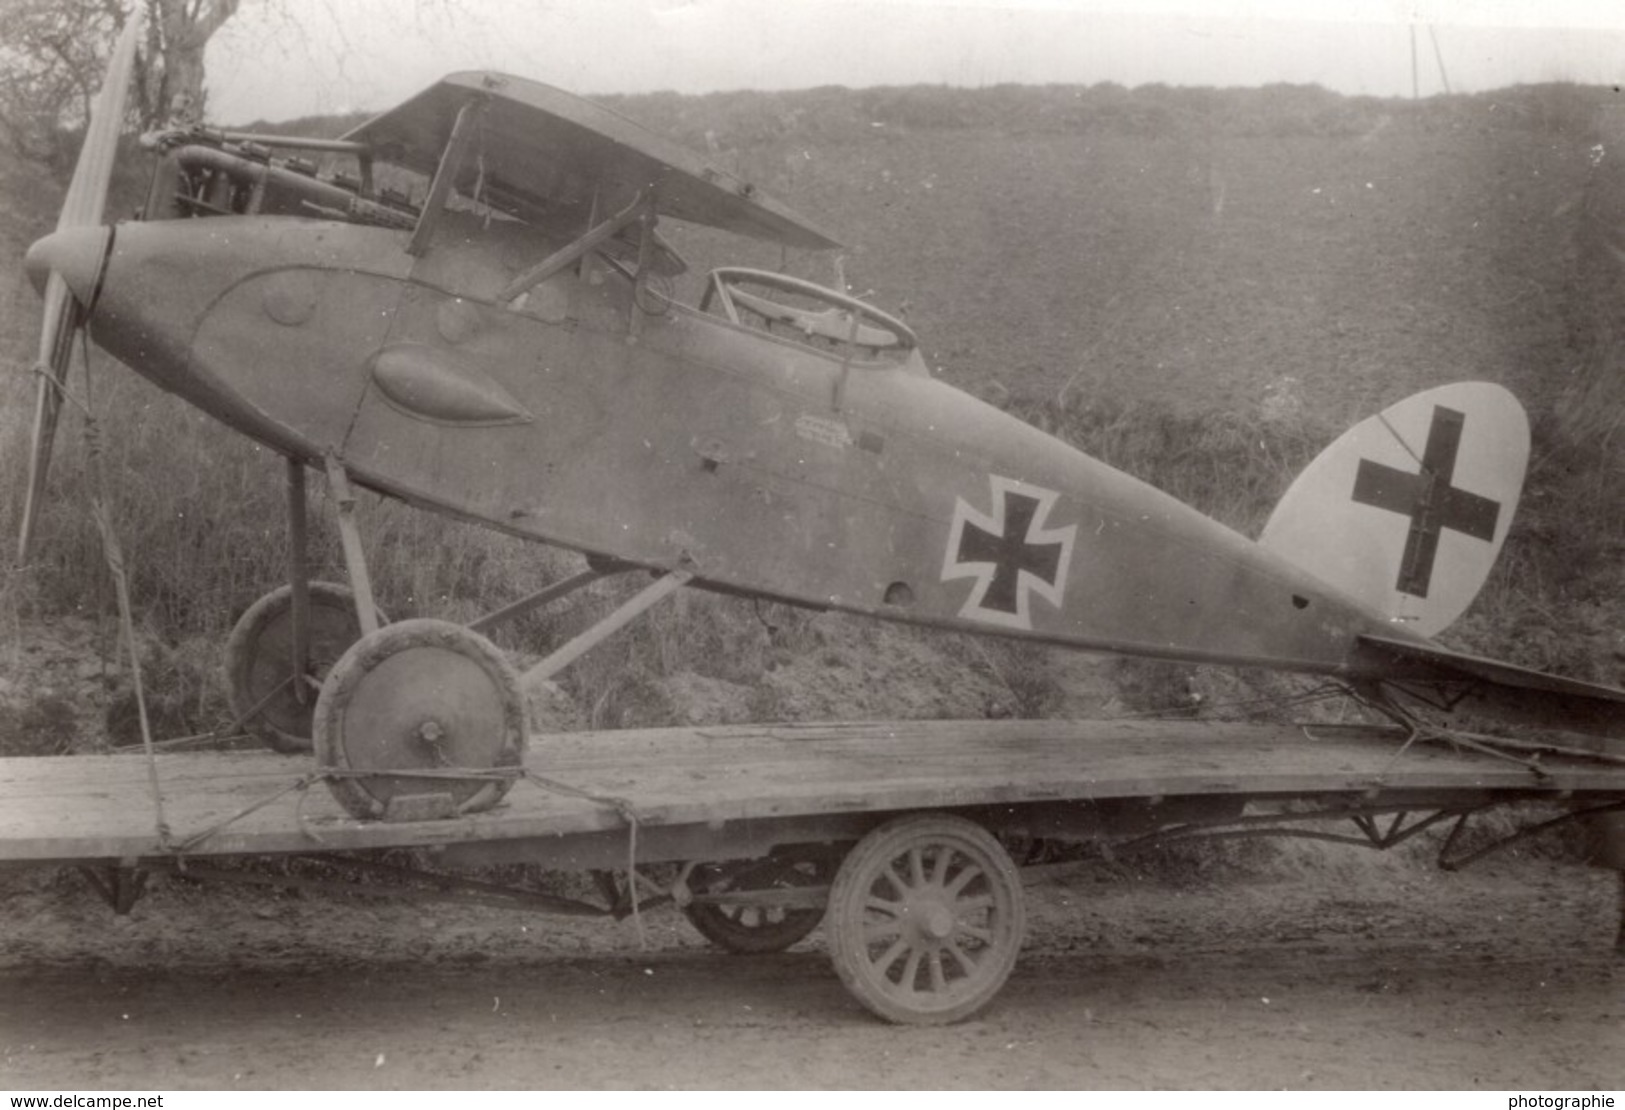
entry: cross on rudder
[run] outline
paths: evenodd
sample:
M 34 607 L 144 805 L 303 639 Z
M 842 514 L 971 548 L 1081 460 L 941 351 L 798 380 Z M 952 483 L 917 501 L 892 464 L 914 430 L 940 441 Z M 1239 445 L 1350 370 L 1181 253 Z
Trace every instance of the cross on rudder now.
M 1419 473 L 1412 473 L 1367 459 L 1360 460 L 1352 496 L 1353 501 L 1409 516 L 1410 528 L 1396 583 L 1398 591 L 1419 598 L 1427 598 L 1441 534 L 1446 528 L 1486 542 L 1494 541 L 1501 503 L 1451 485 L 1466 417 L 1462 412 L 1435 405 Z

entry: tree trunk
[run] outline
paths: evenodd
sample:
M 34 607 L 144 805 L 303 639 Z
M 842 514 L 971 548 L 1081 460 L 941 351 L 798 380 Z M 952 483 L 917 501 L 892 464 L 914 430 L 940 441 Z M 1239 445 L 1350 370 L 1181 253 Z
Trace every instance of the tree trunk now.
M 159 123 L 164 126 L 186 126 L 202 122 L 205 110 L 204 57 L 209 38 L 238 11 L 240 0 L 147 0 L 149 7 L 149 38 L 156 31 L 162 64 L 153 101 L 159 113 Z

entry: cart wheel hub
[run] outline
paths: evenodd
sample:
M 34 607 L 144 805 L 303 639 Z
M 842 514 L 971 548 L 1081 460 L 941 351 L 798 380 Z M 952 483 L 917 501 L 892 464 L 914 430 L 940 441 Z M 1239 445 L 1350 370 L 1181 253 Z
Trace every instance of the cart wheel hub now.
M 921 916 L 921 929 L 926 936 L 934 940 L 941 941 L 952 935 L 956 923 L 955 916 L 949 908 L 940 904 L 933 904 L 926 907 Z
M 342 772 L 328 785 L 348 812 L 363 819 L 423 820 L 424 798 L 440 797 L 435 814 L 476 812 L 491 807 L 509 787 L 513 776 L 489 772 L 520 766 L 526 734 L 525 705 L 516 674 L 497 648 L 475 632 L 447 622 L 417 618 L 382 627 L 354 644 L 332 669 L 312 717 L 318 766 Z

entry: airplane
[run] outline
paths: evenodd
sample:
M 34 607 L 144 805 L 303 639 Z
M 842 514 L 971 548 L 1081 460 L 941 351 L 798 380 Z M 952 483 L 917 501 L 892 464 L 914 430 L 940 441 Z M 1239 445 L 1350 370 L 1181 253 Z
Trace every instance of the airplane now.
M 844 291 L 776 271 L 731 266 L 710 271 L 697 304 L 678 303 L 670 289 L 687 264 L 657 229 L 669 219 L 811 252 L 838 248 L 836 238 L 755 187 L 609 109 L 532 80 L 489 72 L 458 72 L 333 141 L 190 128 L 153 137 L 157 162 L 142 218 L 104 225 L 101 213 L 135 44 L 128 35 L 116 52 L 57 229 L 29 249 L 26 269 L 45 299 L 39 403 L 20 546 L 25 558 L 43 490 L 68 352 L 79 329 L 136 372 L 287 459 L 293 556 L 289 581 L 243 615 L 227 653 L 233 707 L 249 728 L 279 751 L 315 751 L 343 804 L 359 817 L 397 819 L 486 808 L 501 797 L 528 736 L 521 686 L 550 676 L 682 586 L 899 622 L 1102 652 L 1323 675 L 1397 721 L 1469 711 L 1613 741 L 1625 737 L 1625 692 L 1452 651 L 1433 639 L 1473 601 L 1510 529 L 1530 446 L 1521 406 L 1499 385 L 1457 382 L 1397 403 L 1339 438 L 1294 482 L 1257 542 L 931 375 L 908 323 Z M 468 627 L 426 619 L 387 624 L 375 607 L 351 507 L 355 487 L 583 555 L 587 569 Z M 655 576 L 611 615 L 520 675 L 482 633 L 498 621 L 614 573 Z M 349 585 L 310 583 L 304 565 L 306 468 L 326 474 L 337 501 Z M 316 158 L 355 166 L 318 174 Z

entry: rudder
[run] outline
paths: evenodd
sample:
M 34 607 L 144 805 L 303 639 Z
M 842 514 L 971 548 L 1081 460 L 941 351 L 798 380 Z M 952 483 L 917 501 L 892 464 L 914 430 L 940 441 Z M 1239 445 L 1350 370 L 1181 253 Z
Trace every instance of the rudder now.
M 1324 450 L 1294 481 L 1265 525 L 1259 544 L 1388 616 L 1391 622 L 1430 637 L 1454 622 L 1479 593 L 1506 538 L 1522 488 L 1530 447 L 1529 424 L 1521 405 L 1506 388 L 1487 382 L 1460 382 L 1421 392 L 1356 425 Z

